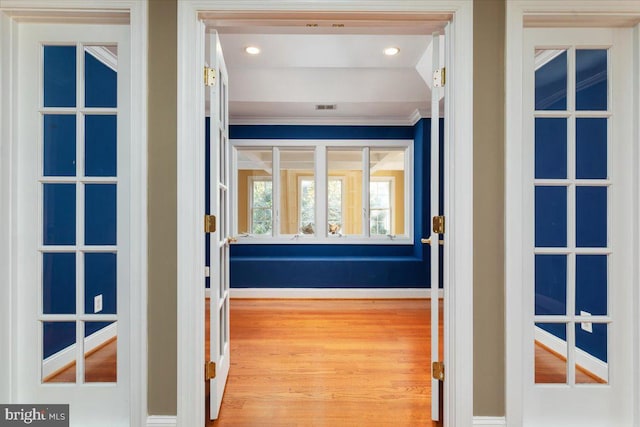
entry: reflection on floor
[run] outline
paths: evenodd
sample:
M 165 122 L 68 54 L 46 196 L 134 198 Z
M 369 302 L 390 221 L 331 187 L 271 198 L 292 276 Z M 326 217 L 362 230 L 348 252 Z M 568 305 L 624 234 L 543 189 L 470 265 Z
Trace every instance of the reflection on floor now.
M 556 383 L 563 384 L 567 383 L 567 367 L 566 358 L 550 349 L 537 341 L 535 343 L 535 384 L 541 384 Z M 576 371 L 576 384 L 585 384 L 606 383 L 606 381 L 578 365 Z
M 231 367 L 219 419 L 208 426 L 248 425 L 319 425 L 342 426 L 365 425 L 430 425 L 431 386 L 430 375 L 430 300 L 232 300 L 231 305 Z
M 85 382 L 116 382 L 117 376 L 117 339 L 113 338 L 104 344 L 85 356 Z M 76 383 L 76 366 L 75 362 L 48 377 L 43 381 L 49 383 L 53 382 Z

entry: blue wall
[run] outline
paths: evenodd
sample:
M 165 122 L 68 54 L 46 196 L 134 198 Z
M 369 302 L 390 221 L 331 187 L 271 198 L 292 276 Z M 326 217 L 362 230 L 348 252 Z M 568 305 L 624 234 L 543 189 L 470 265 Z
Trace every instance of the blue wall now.
M 607 179 L 607 132 L 608 120 L 604 118 L 578 118 L 575 122 L 575 165 L 576 178 L 584 180 L 575 190 L 576 247 L 603 248 L 607 246 L 607 188 L 589 184 L 588 179 Z M 565 315 L 567 310 L 567 286 L 575 286 L 575 307 L 568 308 L 578 314 L 583 311 L 596 315 L 607 315 L 608 261 L 607 255 L 577 255 L 575 263 L 575 283 L 567 283 L 568 257 L 560 251 L 556 254 L 535 254 L 535 315 Z M 569 148 L 567 139 L 569 120 L 558 118 L 535 118 L 535 179 L 567 179 Z M 535 189 L 535 247 L 560 248 L 567 247 L 568 223 L 567 219 L 568 193 L 567 186 L 551 186 L 537 185 Z M 576 111 L 605 111 L 607 107 L 607 51 L 603 49 L 578 49 L 576 53 Z M 567 107 L 567 53 L 564 52 L 535 72 L 535 105 L 537 110 L 565 111 Z M 607 362 L 607 325 L 593 324 L 593 333 L 583 331 L 578 323 L 575 327 L 576 346 L 603 361 Z M 563 323 L 536 325 L 557 337 L 566 340 L 567 325 Z
M 85 117 L 84 171 L 77 170 L 76 125 L 81 116 L 56 114 L 45 114 L 43 122 L 43 175 L 47 177 L 72 176 L 117 177 L 117 119 L 115 115 L 92 115 L 88 113 Z M 77 242 L 76 229 L 76 184 L 47 183 L 43 185 L 43 245 L 116 245 L 117 184 L 85 184 L 85 213 L 84 242 Z M 76 252 L 52 253 L 45 251 L 42 255 L 43 276 L 42 309 L 45 314 L 76 314 Z M 76 107 L 76 46 L 45 46 L 44 51 L 44 104 L 49 107 Z M 116 287 L 117 253 L 85 253 L 84 258 L 84 313 L 93 313 L 94 296 L 103 294 L 103 314 L 116 314 Z M 117 73 L 106 66 L 89 54 L 85 52 L 85 107 L 117 107 Z M 76 324 L 72 322 L 43 322 L 43 352 L 45 358 L 75 343 L 76 339 Z M 86 322 L 85 337 L 107 326 L 111 322 Z
M 413 126 L 230 126 L 230 139 L 414 139 L 414 201 L 414 245 L 306 245 L 286 244 L 254 245 L 244 244 L 231 246 L 231 287 L 237 288 L 430 288 L 430 271 L 429 250 L 420 243 L 420 238 L 429 233 L 430 143 L 430 119 L 423 119 Z M 441 148 L 444 139 L 441 131 Z M 440 121 L 441 130 L 444 122 Z

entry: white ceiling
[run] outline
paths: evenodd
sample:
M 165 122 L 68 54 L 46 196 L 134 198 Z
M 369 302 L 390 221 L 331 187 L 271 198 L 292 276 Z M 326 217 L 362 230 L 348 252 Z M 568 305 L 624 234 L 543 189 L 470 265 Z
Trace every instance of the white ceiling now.
M 432 50 L 432 32 L 442 30 L 444 21 L 430 21 L 420 20 L 407 22 L 375 22 L 343 21 L 338 24 L 321 21 L 318 27 L 307 27 L 303 21 L 234 23 L 229 21 L 208 22 L 208 27 L 219 32 L 229 76 L 229 100 L 230 122 L 236 124 L 411 124 L 421 117 L 428 117 L 430 113 L 430 91 L 425 79 L 430 73 Z M 382 54 L 385 47 L 397 46 L 401 51 L 395 57 Z M 248 46 L 258 46 L 262 51 L 257 55 L 249 55 L 243 50 Z M 336 105 L 336 110 L 315 110 L 318 104 Z

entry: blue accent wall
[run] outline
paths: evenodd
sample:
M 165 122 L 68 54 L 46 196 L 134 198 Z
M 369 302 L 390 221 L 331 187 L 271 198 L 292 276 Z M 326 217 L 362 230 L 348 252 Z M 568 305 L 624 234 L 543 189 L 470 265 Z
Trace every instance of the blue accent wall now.
M 568 176 L 569 148 L 567 135 L 575 131 L 574 163 L 576 178 L 583 180 L 575 189 L 575 196 L 568 191 L 568 185 L 535 185 L 535 247 L 560 248 L 557 254 L 535 254 L 535 315 L 565 315 L 585 311 L 595 315 L 607 315 L 608 292 L 608 258 L 606 254 L 576 255 L 574 266 L 570 266 L 568 256 L 562 253 L 568 242 L 568 205 L 570 197 L 575 197 L 575 242 L 577 247 L 602 248 L 607 247 L 608 213 L 608 187 L 589 183 L 589 179 L 607 179 L 607 142 L 608 118 L 579 118 L 575 120 L 575 129 L 567 118 L 535 118 L 535 178 L 567 180 Z M 576 110 L 589 111 L 605 111 L 608 105 L 607 78 L 607 49 L 578 49 L 575 53 L 575 96 Z M 535 71 L 535 109 L 563 111 L 567 109 L 568 53 L 565 51 Z M 581 329 L 580 324 L 575 324 L 576 347 L 606 362 L 607 358 L 607 324 L 593 323 L 593 333 Z M 568 325 L 564 323 L 540 323 L 537 326 L 565 341 Z M 575 290 L 575 307 L 567 307 L 567 289 L 571 285 Z M 575 283 L 568 283 L 567 273 L 570 267 L 575 267 Z
M 230 126 L 230 139 L 366 139 L 370 140 L 391 139 L 412 139 L 414 143 L 414 245 L 372 245 L 290 244 L 232 245 L 230 264 L 231 288 L 430 288 L 430 270 L 429 249 L 420 243 L 420 238 L 429 233 L 430 221 L 430 119 L 422 119 L 414 126 L 300 126 L 270 125 L 260 126 L 246 125 Z M 443 164 L 444 121 L 441 120 L 441 167 Z M 209 133 L 209 119 L 206 123 L 207 142 Z M 207 244 L 207 260 L 209 257 L 209 249 Z M 209 169 L 206 163 L 207 174 Z
M 45 314 L 76 314 L 76 284 L 77 256 L 75 252 L 46 252 L 46 245 L 115 245 L 117 232 L 117 185 L 104 183 L 85 184 L 85 215 L 84 242 L 78 240 L 76 233 L 77 188 L 75 183 L 47 183 L 42 186 L 43 243 L 45 247 L 42 256 L 43 275 L 41 304 Z M 76 125 L 81 116 L 46 114 L 43 121 L 43 156 L 42 171 L 46 177 L 74 177 L 78 174 L 89 176 L 112 177 L 117 175 L 117 116 L 113 114 L 85 115 L 84 171 L 77 170 Z M 76 107 L 76 68 L 77 46 L 45 46 L 43 50 L 44 64 L 43 89 L 45 107 Z M 93 314 L 94 296 L 103 294 L 103 314 L 117 313 L 117 253 L 84 253 L 84 277 L 80 286 L 84 287 L 84 312 Z M 85 52 L 85 107 L 117 107 L 117 73 Z M 43 353 L 46 358 L 76 342 L 76 322 L 43 322 Z M 92 335 L 112 322 L 85 322 L 85 336 Z

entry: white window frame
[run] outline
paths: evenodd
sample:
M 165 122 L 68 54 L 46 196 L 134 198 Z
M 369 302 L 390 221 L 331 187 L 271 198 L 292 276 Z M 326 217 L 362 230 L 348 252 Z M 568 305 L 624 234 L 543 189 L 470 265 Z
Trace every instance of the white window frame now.
M 552 27 L 610 27 L 629 26 L 631 21 L 640 19 L 640 3 L 633 0 L 611 0 L 604 3 L 579 0 L 568 0 L 561 2 L 553 0 L 508 0 L 506 14 L 506 118 L 505 224 L 506 238 L 505 242 L 506 372 L 506 416 L 507 426 L 521 426 L 523 422 L 523 353 L 521 339 L 523 327 L 522 305 L 524 296 L 520 285 L 523 263 L 524 246 L 522 190 L 524 178 L 521 169 L 524 161 L 522 143 L 524 129 L 523 116 L 523 84 L 524 32 L 527 19 L 534 20 L 539 27 L 545 23 Z M 640 27 L 636 23 L 634 35 L 634 87 L 629 89 L 633 92 L 635 111 L 628 113 L 634 117 L 634 141 L 640 140 Z M 640 287 L 634 290 L 633 310 L 636 320 L 633 326 L 636 339 L 633 346 L 634 372 L 632 372 L 636 399 L 640 389 L 640 323 L 637 315 L 640 311 Z M 629 202 L 634 216 L 634 223 L 638 223 L 640 208 L 640 175 L 636 169 L 633 180 L 635 199 Z M 637 284 L 640 278 L 640 253 L 637 246 L 640 241 L 640 226 L 629 231 L 634 241 L 635 253 L 631 255 L 636 261 L 633 282 Z M 635 405 L 634 416 L 635 425 L 640 422 L 640 405 Z M 634 155 L 635 164 L 640 163 L 640 150 L 636 149 Z
M 340 205 L 340 226 L 342 227 L 344 224 L 345 199 L 344 185 L 345 181 L 345 176 L 340 176 L 334 175 L 327 177 L 327 203 L 326 201 L 327 209 L 327 222 L 329 225 L 329 210 L 328 189 L 328 185 L 329 181 L 340 181 L 340 198 L 341 196 Z M 343 235 L 340 233 L 333 235 L 327 230 L 329 237 L 340 237 Z
M 237 235 L 237 244 L 369 244 L 410 245 L 414 243 L 414 220 L 413 216 L 414 206 L 414 169 L 413 140 L 276 140 L 236 139 L 230 141 L 232 149 L 232 179 L 237 180 L 237 150 L 244 148 L 273 148 L 273 216 L 274 220 L 273 235 L 252 235 L 238 234 L 236 218 L 232 221 L 235 226 L 232 234 Z M 328 176 L 326 157 L 327 149 L 349 147 L 363 150 L 363 192 L 362 196 L 363 212 L 362 216 L 363 226 L 363 233 L 358 235 L 331 235 L 328 231 L 328 221 L 327 182 L 334 177 Z M 280 234 L 280 162 L 279 155 L 281 150 L 308 150 L 314 148 L 315 211 L 314 234 L 307 235 L 300 232 L 293 234 Z M 388 180 L 392 182 L 392 198 L 395 184 L 395 177 L 370 177 L 368 154 L 370 149 L 402 149 L 404 153 L 404 232 L 401 236 L 391 233 L 384 235 L 371 235 L 370 230 L 369 190 L 370 180 Z M 237 185 L 232 185 L 232 199 L 237 211 L 238 202 Z M 298 197 L 301 201 L 301 183 L 305 176 L 299 176 L 297 186 Z M 302 206 L 298 206 L 299 213 Z
M 396 181 L 395 177 L 371 176 L 369 182 L 369 189 L 372 182 L 385 182 L 389 184 L 389 219 L 390 229 L 388 235 L 394 235 L 395 233 L 394 217 L 395 213 L 393 208 L 394 204 L 393 202 L 395 198 L 395 189 Z M 374 235 L 373 238 L 380 237 L 384 237 L 381 235 Z M 369 231 L 371 227 L 370 221 L 368 225 Z M 371 211 L 369 214 L 369 221 L 371 216 Z M 369 208 L 370 212 L 373 208 Z
M 254 200 L 253 196 L 254 192 L 254 182 L 272 182 L 272 199 L 271 214 L 272 222 L 271 220 L 272 234 L 273 232 L 274 221 L 273 219 L 274 215 L 273 192 L 273 181 L 272 177 L 268 176 L 250 176 L 248 180 L 248 192 L 249 196 L 248 211 L 248 215 L 247 219 L 248 223 L 249 233 L 253 235 L 253 227 L 254 223 L 253 220 Z M 237 220 L 233 223 L 237 224 Z M 260 209 L 266 209 L 265 207 Z
M 128 397 L 130 404 L 130 425 L 145 425 L 147 416 L 147 176 L 147 43 L 148 12 L 147 0 L 45 0 L 1 0 L 0 9 L 0 282 L 10 285 L 0 287 L 0 356 L 0 402 L 16 404 L 15 385 L 19 379 L 13 367 L 13 362 L 19 356 L 16 352 L 16 280 L 17 269 L 15 265 L 17 257 L 13 248 L 16 241 L 16 207 L 15 200 L 18 194 L 16 183 L 17 169 L 17 137 L 16 114 L 18 101 L 16 68 L 17 60 L 18 20 L 36 19 L 42 23 L 65 22 L 72 18 L 75 22 L 88 22 L 123 23 L 124 14 L 128 14 L 127 21 L 130 29 L 131 79 L 130 107 L 131 123 L 145 124 L 140 126 L 131 126 L 129 139 L 132 143 L 128 154 L 130 158 L 130 255 L 129 271 L 131 321 L 130 326 L 130 389 Z
M 314 232 L 311 234 L 304 234 L 301 229 L 305 226 L 304 222 L 302 220 L 302 204 L 303 196 L 302 185 L 303 181 L 308 181 L 313 182 L 314 188 L 314 193 L 316 192 L 317 182 L 315 175 L 310 176 L 299 176 L 297 181 L 297 195 L 299 204 L 298 207 L 298 227 L 296 235 L 298 237 L 306 237 L 313 238 L 317 232 L 316 217 L 314 213 L 314 219 L 313 228 Z M 314 206 L 314 211 L 316 210 L 316 206 Z
M 201 24 L 198 13 L 214 11 L 234 13 L 250 11 L 266 18 L 288 13 L 347 12 L 356 19 L 374 11 L 382 17 L 398 12 L 417 14 L 445 14 L 450 20 L 446 37 L 449 82 L 446 86 L 445 131 L 447 142 L 445 149 L 445 213 L 448 227 L 445 235 L 444 350 L 447 378 L 444 384 L 444 426 L 471 425 L 473 421 L 473 211 L 473 0 L 438 0 L 414 2 L 402 0 L 327 0 L 322 2 L 310 1 L 272 0 L 256 6 L 256 2 L 232 0 L 180 0 L 178 4 L 178 220 L 178 341 L 178 424 L 182 426 L 200 425 L 204 424 L 204 383 L 202 379 L 202 365 L 204 361 L 204 288 L 199 286 L 204 256 L 201 215 L 204 211 L 203 189 L 204 171 L 193 167 L 204 154 L 204 104 L 202 87 L 203 47 L 199 45 Z

